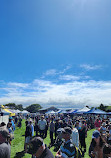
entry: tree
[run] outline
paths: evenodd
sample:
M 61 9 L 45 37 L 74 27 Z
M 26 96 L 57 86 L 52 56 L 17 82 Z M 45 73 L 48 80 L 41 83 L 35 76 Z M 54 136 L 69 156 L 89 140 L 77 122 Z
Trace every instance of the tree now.
M 17 105 L 16 104 L 16 109 L 20 110 L 21 112 L 23 109 L 23 105 L 21 104 Z
M 42 108 L 41 105 L 37 104 L 31 104 L 31 105 L 25 108 L 25 110 L 30 111 L 28 112 L 34 113 L 38 112 L 38 110 Z
M 99 109 L 101 110 L 105 110 L 105 106 L 102 104 L 101 103 Z
M 16 104 L 14 103 L 10 103 L 3 105 L 6 106 L 9 108 L 16 109 Z

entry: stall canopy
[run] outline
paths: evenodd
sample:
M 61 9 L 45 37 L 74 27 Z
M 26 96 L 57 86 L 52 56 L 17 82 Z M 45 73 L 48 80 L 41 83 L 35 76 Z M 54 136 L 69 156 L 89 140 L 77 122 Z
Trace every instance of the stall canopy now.
M 90 109 L 86 107 L 84 107 L 84 108 L 77 111 L 76 113 L 78 114 L 82 114 L 89 111 Z
M 66 110 L 62 110 L 59 112 L 57 113 L 64 114 L 68 112 Z
M 10 115 L 10 113 L 5 111 L 6 110 L 1 109 L 1 113 L 3 113 L 3 115 Z
M 11 112 L 16 114 L 21 113 L 21 111 L 17 109 L 18 110 L 12 109 L 14 110 L 10 109 L 8 110 L 11 111 Z
M 85 112 L 85 114 L 89 114 L 93 112 L 94 110 L 95 112 L 95 108 L 90 109 L 89 111 Z
M 47 112 L 45 113 L 47 114 L 54 114 L 56 113 L 52 110 L 51 110 Z
M 76 109 L 72 111 L 71 114 L 76 114 L 78 110 L 79 109 Z
M 3 105 L 1 105 L 1 109 L 10 114 L 10 116 L 15 116 L 15 113 L 11 112 L 8 108 L 7 110 Z
M 102 110 L 93 108 L 94 109 L 89 110 L 91 111 L 86 112 L 86 114 L 106 114 L 108 113 Z
M 30 113 L 26 110 L 21 111 L 22 114 L 26 114 Z
M 71 114 L 76 110 L 72 109 L 66 113 Z

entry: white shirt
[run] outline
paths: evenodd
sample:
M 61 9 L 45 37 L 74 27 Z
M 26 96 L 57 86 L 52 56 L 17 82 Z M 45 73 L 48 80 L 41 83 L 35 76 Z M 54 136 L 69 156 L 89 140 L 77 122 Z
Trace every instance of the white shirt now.
M 72 142 L 79 150 L 79 134 L 77 129 L 75 128 L 73 128 L 71 136 Z

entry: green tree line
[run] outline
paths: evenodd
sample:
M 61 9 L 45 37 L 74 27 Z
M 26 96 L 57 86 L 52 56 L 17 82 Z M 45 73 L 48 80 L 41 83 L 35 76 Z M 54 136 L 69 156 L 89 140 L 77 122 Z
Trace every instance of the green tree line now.
M 32 104 L 24 108 L 22 104 L 15 105 L 17 104 L 14 103 L 10 103 L 3 105 L 6 106 L 10 109 L 11 107 L 11 109 L 15 109 L 16 110 L 17 109 L 21 111 L 26 110 L 29 112 L 34 113 L 40 111 L 38 110 L 42 108 L 43 107 L 39 104 Z M 111 106 L 105 106 L 105 105 L 101 103 L 99 107 L 95 107 L 97 108 L 107 112 L 111 112 Z M 91 108 L 93 108 L 92 106 Z
M 17 104 L 14 103 L 10 103 L 3 105 L 9 108 L 9 109 L 13 109 L 17 110 L 17 109 L 21 111 L 26 110 L 29 112 L 34 113 L 38 112 L 38 110 L 42 108 L 42 106 L 38 104 L 32 104 L 24 108 L 22 104 L 15 105 Z

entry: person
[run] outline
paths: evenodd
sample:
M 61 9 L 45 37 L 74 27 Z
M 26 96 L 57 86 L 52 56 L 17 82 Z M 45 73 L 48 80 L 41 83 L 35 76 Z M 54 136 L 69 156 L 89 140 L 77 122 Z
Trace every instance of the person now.
M 107 123 L 103 122 L 101 128 L 100 126 L 100 131 L 101 135 L 105 135 L 106 133 L 106 124 Z
M 30 119 L 30 123 L 32 134 L 32 138 L 34 135 L 34 126 L 32 121 Z
M 12 139 L 14 139 L 14 134 L 12 128 L 12 124 L 13 123 L 9 122 L 8 121 L 7 128 L 9 132 L 11 137 L 9 140 L 10 146 L 11 144 Z
M 32 131 L 31 126 L 32 125 L 28 124 L 27 125 L 28 120 L 26 123 L 27 124 L 26 128 L 25 135 L 25 144 L 24 149 L 25 147 L 25 152 L 27 152 L 27 146 L 30 141 L 32 136 Z
M 79 138 L 81 147 L 81 151 L 83 147 L 84 149 L 83 153 L 87 152 L 86 151 L 86 144 L 85 140 L 87 133 L 86 126 L 85 125 L 85 121 L 82 121 L 81 126 L 79 129 Z
M 44 138 L 45 131 L 46 129 L 46 125 L 47 123 L 45 119 L 44 120 L 44 116 L 41 116 L 41 120 L 38 121 L 38 125 L 40 133 L 40 137 Z
M 55 122 L 55 141 L 57 137 L 57 129 L 59 128 L 59 124 L 58 121 L 60 120 L 56 119 Z
M 54 157 L 52 153 L 49 149 L 44 143 L 42 138 L 40 137 L 34 137 L 30 142 L 29 144 L 28 151 L 29 154 L 33 155 L 33 158 L 35 156 L 37 158 L 54 158 Z
M 47 119 L 46 121 L 46 125 L 44 134 L 44 138 L 48 137 L 47 136 L 49 124 Z
M 36 136 L 38 136 L 38 134 L 39 130 L 38 125 L 36 121 L 35 124 L 34 129 L 36 133 Z
M 1 122 L 0 127 L 5 126 L 7 124 L 5 122 Z
M 72 137 L 72 142 L 79 150 L 79 134 L 77 128 L 73 128 L 72 130 L 71 139 Z
M 20 116 L 18 120 L 18 127 L 21 128 L 22 124 L 22 117 Z
M 54 141 L 53 136 L 55 129 L 55 124 L 53 120 L 53 118 L 52 118 L 49 126 L 50 128 L 50 135 L 51 145 L 53 145 Z
M 8 129 L 7 130 L 6 126 L 2 126 L 1 128 L 0 126 L 0 158 L 10 158 L 11 150 L 10 143 L 9 145 L 8 139 L 10 139 L 10 135 Z
M 111 146 L 111 123 L 109 124 L 109 128 L 108 133 L 109 131 L 108 138 L 108 144 L 110 144 Z
M 66 127 L 61 129 L 62 131 L 62 136 L 65 141 L 61 146 L 57 153 L 56 152 L 55 158 L 70 158 L 68 157 L 74 158 L 78 158 L 79 157 L 80 158 L 81 156 L 80 152 L 78 155 L 78 150 L 76 146 L 75 148 L 75 146 L 72 142 L 70 138 L 71 138 L 72 130 L 70 127 Z
M 92 135 L 92 139 L 89 149 L 89 156 L 92 158 L 103 158 L 104 157 L 103 154 L 103 148 L 105 144 L 105 142 L 101 136 L 100 132 L 97 130 L 95 130 Z
M 16 114 L 15 116 L 15 124 L 17 124 L 18 120 L 18 116 Z
M 15 125 L 12 117 L 9 117 L 9 122 L 13 123 L 12 124 L 12 128 L 14 132 L 15 129 Z
M 97 118 L 94 123 L 96 129 L 100 128 L 101 124 L 101 122 L 99 118 Z
M 107 144 L 106 143 L 103 149 L 103 153 L 105 156 L 105 158 L 111 158 L 111 145 Z

